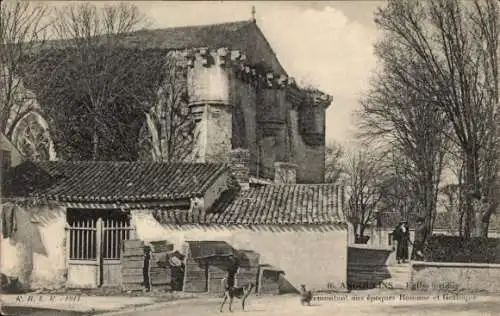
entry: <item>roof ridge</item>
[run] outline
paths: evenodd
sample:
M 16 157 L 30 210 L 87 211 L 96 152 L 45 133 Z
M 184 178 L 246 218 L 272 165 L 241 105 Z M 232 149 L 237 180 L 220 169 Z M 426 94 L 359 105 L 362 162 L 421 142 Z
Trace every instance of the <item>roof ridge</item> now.
M 150 29 L 143 29 L 132 32 L 129 34 L 133 34 L 138 32 L 153 31 L 167 30 L 184 29 L 195 28 L 216 27 L 221 26 L 236 25 L 241 24 L 241 28 L 242 27 L 249 25 L 254 22 L 251 20 L 242 20 L 238 21 L 232 21 L 215 23 L 205 24 L 193 25 L 177 26 L 165 27 Z

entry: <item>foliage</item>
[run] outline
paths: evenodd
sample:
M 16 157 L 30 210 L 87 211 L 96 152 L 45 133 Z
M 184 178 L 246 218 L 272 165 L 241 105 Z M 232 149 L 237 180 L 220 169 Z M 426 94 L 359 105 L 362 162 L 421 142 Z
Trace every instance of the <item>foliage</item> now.
M 80 54 L 76 48 L 53 49 L 37 61 L 37 66 L 25 79 L 28 86 L 34 90 L 48 120 L 58 155 L 65 160 L 137 160 L 137 146 L 139 130 L 145 120 L 145 112 L 154 99 L 156 91 L 164 78 L 164 74 L 157 71 L 165 61 L 165 51 L 145 50 L 117 46 L 96 48 L 93 57 L 84 63 L 79 63 Z M 88 91 L 96 91 L 107 87 L 102 96 L 98 110 L 92 106 L 92 94 Z M 92 138 L 96 128 L 100 139 L 97 157 L 92 150 Z
M 490 238 L 486 239 L 482 238 L 476 238 L 466 239 L 462 237 L 454 236 L 445 236 L 435 235 L 430 237 L 424 251 L 426 260 L 436 262 L 463 262 L 486 263 L 498 263 L 500 262 L 496 252 L 497 245 L 500 240 L 497 238 Z
M 26 67 L 22 77 L 29 88 L 33 90 L 41 104 L 44 115 L 48 121 L 59 157 L 64 160 L 126 160 L 149 159 L 166 161 L 183 160 L 192 142 L 192 123 L 189 117 L 186 99 L 186 68 L 173 60 L 171 53 L 164 49 L 143 49 L 127 41 L 127 35 L 145 25 L 145 18 L 134 5 L 122 4 L 101 8 L 86 3 L 64 7 L 56 11 L 56 17 L 50 26 L 61 40 L 52 41 L 24 56 L 23 63 Z
M 60 40 L 52 43 L 53 47 L 62 49 L 68 56 L 64 61 L 64 72 L 68 71 L 70 76 L 65 77 L 60 68 L 55 70 L 59 83 L 59 87 L 69 88 L 69 92 L 75 96 L 77 100 L 68 101 L 81 108 L 80 117 L 76 118 L 69 113 L 68 119 L 84 120 L 86 129 L 82 129 L 82 141 L 88 144 L 90 138 L 89 154 L 85 159 L 97 160 L 118 159 L 134 159 L 129 149 L 132 145 L 126 142 L 130 139 L 123 136 L 131 131 L 134 135 L 138 134 L 140 107 L 146 108 L 153 92 L 146 79 L 150 76 L 149 72 L 158 67 L 157 59 L 150 60 L 143 58 L 135 58 L 143 53 L 137 48 L 131 55 L 127 50 L 123 53 L 122 39 L 129 33 L 137 30 L 144 26 L 145 18 L 135 6 L 124 3 L 114 6 L 99 8 L 88 3 L 70 5 L 57 10 L 55 18 L 51 25 L 52 29 Z M 65 133 L 62 128 L 58 133 Z M 137 139 L 133 136 L 132 141 Z

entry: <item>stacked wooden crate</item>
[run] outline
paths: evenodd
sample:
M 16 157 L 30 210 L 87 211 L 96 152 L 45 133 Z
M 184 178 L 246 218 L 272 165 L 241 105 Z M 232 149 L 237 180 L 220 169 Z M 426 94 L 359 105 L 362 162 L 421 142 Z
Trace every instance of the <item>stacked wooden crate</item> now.
M 162 241 L 151 241 L 150 243 L 153 249 L 153 253 L 164 253 L 173 251 L 174 247 L 174 245 L 165 240 L 160 240 Z
M 185 262 L 185 274 L 184 278 L 183 291 L 188 292 L 207 292 L 207 260 L 203 260 L 199 259 L 198 260 L 194 259 L 188 255 Z
M 122 282 L 122 286 L 124 290 L 130 291 L 137 290 L 142 290 L 144 287 L 144 277 L 143 273 L 144 261 L 144 242 L 140 240 L 124 240 L 122 244 L 121 261 Z
M 208 266 L 208 292 L 212 294 L 223 295 L 224 288 L 222 284 L 222 280 L 226 277 L 228 273 L 229 263 L 227 257 L 214 257 L 209 259 Z
M 237 286 L 243 286 L 249 283 L 253 283 L 256 284 L 258 279 L 259 267 L 260 254 L 256 252 L 249 250 L 239 250 L 238 254 L 240 265 L 240 267 L 236 276 L 236 282 Z
M 171 271 L 170 267 L 168 263 L 168 253 L 174 250 L 174 245 L 169 243 L 166 241 L 154 241 L 150 242 L 152 249 L 152 258 L 151 263 L 150 276 L 152 287 L 156 289 L 159 288 L 167 290 L 172 290 L 171 284 L 172 278 Z
M 280 294 L 281 277 L 284 273 L 283 270 L 267 264 L 263 265 L 260 265 L 259 271 L 258 294 Z

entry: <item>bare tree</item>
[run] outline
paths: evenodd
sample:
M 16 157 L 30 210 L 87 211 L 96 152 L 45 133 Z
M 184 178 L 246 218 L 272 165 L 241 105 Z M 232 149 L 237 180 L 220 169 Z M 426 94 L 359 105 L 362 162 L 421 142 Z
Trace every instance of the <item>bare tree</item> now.
M 382 196 L 379 205 L 380 212 L 385 212 L 399 216 L 402 218 L 407 218 L 409 214 L 411 214 L 415 208 L 413 203 L 415 194 L 414 182 L 411 176 L 412 172 L 411 170 L 412 166 L 408 163 L 408 159 L 394 149 L 393 149 L 384 156 L 385 176 L 382 181 L 381 188 Z
M 342 159 L 344 155 L 344 151 L 343 147 L 339 144 L 334 142 L 330 142 L 326 147 L 325 152 L 325 183 L 337 183 L 340 179 L 343 172 Z
M 64 83 L 73 87 L 75 95 L 85 95 L 86 102 L 82 102 L 93 122 L 91 128 L 91 160 L 100 160 L 101 141 L 105 140 L 115 146 L 121 146 L 123 151 L 128 151 L 120 140 L 113 138 L 117 129 L 120 131 L 129 129 L 128 125 L 113 119 L 113 113 L 109 113 L 107 105 L 125 96 L 129 98 L 128 106 L 124 101 L 119 107 L 128 107 L 130 103 L 141 104 L 146 108 L 149 98 L 138 99 L 137 87 L 143 87 L 145 78 L 136 74 L 132 75 L 131 71 L 142 66 L 143 59 L 136 61 L 125 56 L 127 47 L 124 43 L 124 37 L 129 33 L 137 30 L 146 25 L 146 19 L 135 6 L 124 3 L 114 6 L 108 6 L 101 8 L 86 3 L 78 5 L 71 5 L 56 11 L 56 18 L 54 22 L 54 31 L 61 40 L 51 45 L 57 49 L 60 44 L 71 58 L 71 62 L 79 76 L 76 82 Z
M 24 61 L 27 54 L 33 51 L 34 47 L 40 47 L 44 45 L 48 28 L 50 24 L 46 17 L 51 12 L 47 7 L 29 2 L 7 2 L 0 5 L 0 131 L 10 139 L 19 121 L 32 112 L 38 110 L 36 104 L 35 100 L 25 89 L 22 78 L 24 73 L 29 70 Z
M 465 2 L 457 0 L 406 1 L 389 1 L 388 5 L 377 12 L 375 21 L 385 33 L 385 38 L 379 45 L 378 49 L 384 51 L 384 61 L 388 63 L 388 69 L 392 75 L 418 97 L 418 101 L 435 107 L 444 113 L 453 128 L 450 137 L 462 151 L 464 160 L 464 184 L 467 189 L 465 196 L 465 222 L 464 235 L 469 238 L 473 232 L 486 236 L 490 215 L 498 208 L 494 201 L 493 184 L 498 183 L 498 80 L 499 7 L 497 1 L 491 0 Z
M 140 160 L 148 160 L 170 162 L 175 162 L 186 161 L 190 159 L 195 141 L 195 123 L 192 119 L 188 105 L 187 82 L 187 65 L 184 58 L 175 52 L 169 52 L 162 71 L 166 74 L 158 90 L 157 98 L 152 106 L 146 114 L 146 123 L 141 131 L 140 140 Z
M 411 200 L 417 203 L 411 208 L 425 217 L 428 228 L 432 230 L 432 223 L 435 216 L 438 196 L 438 191 L 447 145 L 447 140 L 445 136 L 448 126 L 445 116 L 434 103 L 430 103 L 423 99 L 396 75 L 392 71 L 392 64 L 406 64 L 406 72 L 416 74 L 406 79 L 419 78 L 422 68 L 405 59 L 409 53 L 402 56 L 394 53 L 391 46 L 387 46 L 383 39 L 380 44 L 376 46 L 376 54 L 383 63 L 382 67 L 372 80 L 370 92 L 361 100 L 362 109 L 359 114 L 361 131 L 361 137 L 369 140 L 380 139 L 385 140 L 393 156 L 396 153 L 405 159 L 398 162 L 395 156 L 392 161 L 395 172 L 404 167 L 404 180 L 401 173 L 393 175 L 391 181 L 404 182 L 408 185 L 403 197 L 398 197 L 406 209 L 408 208 L 406 201 Z M 394 192 L 387 194 L 386 199 L 399 192 L 399 186 L 393 188 Z
M 381 158 L 370 154 L 366 150 L 361 150 L 350 155 L 347 159 L 345 167 L 346 178 L 344 182 L 347 198 L 347 217 L 350 223 L 353 224 L 355 231 L 359 236 L 364 236 L 364 232 L 367 226 L 375 220 L 376 210 L 382 197 L 382 192 L 381 185 L 383 182 L 385 174 Z

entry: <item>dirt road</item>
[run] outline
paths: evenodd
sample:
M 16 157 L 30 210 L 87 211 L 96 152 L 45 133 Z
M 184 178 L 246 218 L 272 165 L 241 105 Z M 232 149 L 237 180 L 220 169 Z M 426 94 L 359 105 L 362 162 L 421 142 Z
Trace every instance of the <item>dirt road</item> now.
M 251 297 L 247 302 L 246 310 L 242 311 L 239 301 L 233 305 L 233 313 L 229 313 L 226 306 L 221 314 L 219 310 L 220 300 L 212 299 L 173 302 L 160 308 L 117 313 L 115 315 L 159 316 L 170 315 L 190 316 L 233 315 L 261 316 L 290 315 L 310 316 L 317 315 L 347 315 L 351 316 L 364 315 L 376 316 L 389 315 L 414 315 L 437 316 L 451 315 L 456 316 L 476 315 L 489 316 L 500 316 L 500 297 L 452 298 L 447 299 L 444 297 L 427 299 L 415 297 L 411 298 L 391 297 L 365 297 L 355 301 L 350 295 L 347 299 L 343 295 L 318 297 L 311 306 L 301 306 L 297 297 L 292 296 L 262 297 Z

